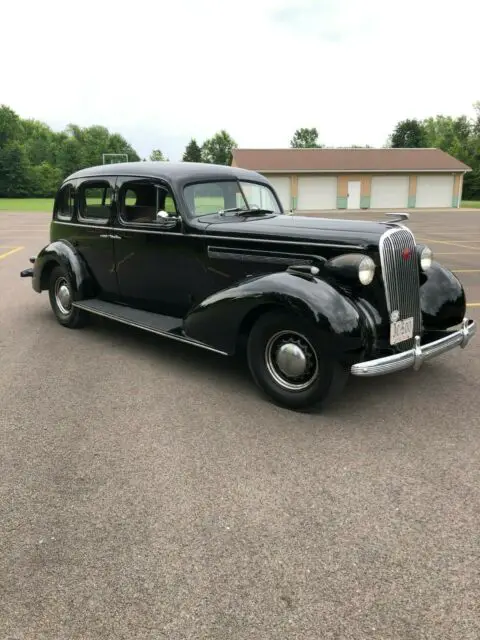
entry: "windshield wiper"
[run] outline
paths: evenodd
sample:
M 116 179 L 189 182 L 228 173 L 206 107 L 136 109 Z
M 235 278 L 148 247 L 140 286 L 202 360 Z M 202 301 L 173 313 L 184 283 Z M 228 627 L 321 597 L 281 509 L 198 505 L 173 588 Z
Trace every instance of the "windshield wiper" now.
M 235 213 L 239 213 L 237 214 L 241 216 L 248 215 L 258 215 L 271 214 L 276 213 L 272 210 L 260 208 L 253 208 L 253 209 L 246 207 L 235 207 L 233 208 L 223 209 L 218 211 L 219 215 L 223 215 L 230 212 Z

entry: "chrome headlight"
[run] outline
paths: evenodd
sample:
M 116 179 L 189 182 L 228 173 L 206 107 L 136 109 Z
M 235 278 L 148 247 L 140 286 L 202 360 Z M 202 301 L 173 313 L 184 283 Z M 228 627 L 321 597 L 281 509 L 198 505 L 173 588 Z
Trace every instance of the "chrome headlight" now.
M 433 260 L 433 254 L 432 250 L 428 247 L 425 246 L 421 251 L 420 256 L 420 263 L 422 270 L 426 270 L 430 268 L 432 264 Z
M 367 285 L 371 283 L 374 277 L 375 271 L 375 263 L 370 257 L 366 256 L 361 261 L 359 265 L 358 272 L 358 276 L 360 281 L 363 285 Z
M 364 254 L 355 254 L 343 254 L 330 259 L 325 263 L 324 268 L 335 277 L 348 282 L 359 282 L 365 286 L 371 283 L 375 274 L 375 263 L 370 257 Z

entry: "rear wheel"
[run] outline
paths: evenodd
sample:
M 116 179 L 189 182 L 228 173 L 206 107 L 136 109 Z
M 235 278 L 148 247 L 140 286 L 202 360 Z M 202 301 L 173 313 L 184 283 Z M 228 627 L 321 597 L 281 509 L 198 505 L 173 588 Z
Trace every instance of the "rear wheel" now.
M 88 320 L 88 315 L 85 311 L 78 309 L 73 306 L 74 297 L 71 281 L 65 269 L 60 266 L 56 266 L 51 272 L 49 284 L 49 298 L 52 309 L 59 323 L 68 328 L 79 328 L 85 325 Z
M 325 405 L 340 393 L 344 386 L 348 377 L 348 372 L 340 363 L 325 354 L 320 343 L 316 329 L 308 321 L 293 314 L 282 311 L 271 311 L 260 317 L 251 330 L 247 346 L 247 359 L 252 376 L 256 383 L 269 397 L 282 406 L 298 410 L 320 405 Z

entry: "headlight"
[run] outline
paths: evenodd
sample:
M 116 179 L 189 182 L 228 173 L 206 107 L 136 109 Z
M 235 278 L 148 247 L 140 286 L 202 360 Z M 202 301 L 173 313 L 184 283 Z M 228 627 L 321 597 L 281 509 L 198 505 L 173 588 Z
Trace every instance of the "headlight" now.
M 422 270 L 426 270 L 430 268 L 432 264 L 433 258 L 433 254 L 432 250 L 428 247 L 424 247 L 420 255 L 420 262 Z
M 338 279 L 350 283 L 360 283 L 364 285 L 370 284 L 374 278 L 375 270 L 375 263 L 368 255 L 350 253 L 352 254 L 344 254 L 334 257 L 327 261 L 324 265 L 325 270 Z
M 374 277 L 375 271 L 375 263 L 371 258 L 367 256 L 362 259 L 359 265 L 358 274 L 359 280 L 363 285 L 367 285 L 371 283 Z

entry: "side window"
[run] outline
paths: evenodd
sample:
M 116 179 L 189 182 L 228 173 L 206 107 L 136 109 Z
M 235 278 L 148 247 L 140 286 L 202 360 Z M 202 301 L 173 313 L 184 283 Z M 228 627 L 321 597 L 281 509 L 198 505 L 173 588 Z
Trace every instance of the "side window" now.
M 56 199 L 55 206 L 55 214 L 57 219 L 62 220 L 71 220 L 73 215 L 74 205 L 74 190 L 72 184 L 66 184 L 60 191 Z
M 103 181 L 84 183 L 79 190 L 79 213 L 80 217 L 88 221 L 108 222 L 110 218 L 113 199 L 113 191 L 109 184 Z
M 147 181 L 133 181 L 125 184 L 121 187 L 119 194 L 119 209 L 120 217 L 123 222 L 133 224 L 155 224 L 157 212 L 162 209 L 170 213 L 177 213 L 173 197 L 170 191 L 162 185 Z

